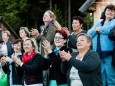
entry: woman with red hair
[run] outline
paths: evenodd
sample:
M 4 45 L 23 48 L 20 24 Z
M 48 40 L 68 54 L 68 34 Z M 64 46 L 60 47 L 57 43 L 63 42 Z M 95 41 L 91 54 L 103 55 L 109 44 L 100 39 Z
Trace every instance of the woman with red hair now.
M 58 30 L 55 35 L 54 40 L 55 47 L 52 51 L 50 44 L 51 43 L 46 40 L 43 41 L 43 45 L 42 46 L 44 47 L 44 51 L 47 57 L 48 58 L 44 61 L 43 66 L 46 70 L 47 69 L 49 68 L 49 75 L 48 80 L 49 78 L 48 83 L 49 81 L 48 86 L 58 86 L 56 85 L 61 86 L 67 86 L 67 80 L 65 75 L 61 72 L 60 68 L 62 60 L 61 59 L 59 55 L 59 53 L 61 50 L 65 50 L 66 51 L 71 50 L 65 46 L 67 45 L 65 45 L 68 37 L 67 33 L 63 28 L 62 30 Z

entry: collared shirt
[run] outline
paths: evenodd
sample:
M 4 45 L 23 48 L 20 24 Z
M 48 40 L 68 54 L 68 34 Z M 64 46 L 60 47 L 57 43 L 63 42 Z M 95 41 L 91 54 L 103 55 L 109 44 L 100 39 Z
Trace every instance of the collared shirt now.
M 1 51 L 2 49 L 2 54 L 7 55 L 8 55 L 8 52 L 6 43 L 3 43 L 2 46 Z

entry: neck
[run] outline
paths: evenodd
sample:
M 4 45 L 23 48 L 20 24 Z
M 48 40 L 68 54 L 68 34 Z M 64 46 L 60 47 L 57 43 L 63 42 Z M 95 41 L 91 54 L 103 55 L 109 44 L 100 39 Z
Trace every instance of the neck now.
M 21 39 L 25 41 L 26 39 L 30 39 L 28 37 L 24 37 Z
M 44 25 L 47 26 L 48 24 L 48 22 L 44 22 Z
M 21 51 L 17 52 L 15 52 L 15 54 L 20 55 L 22 55 Z
M 77 29 L 79 30 L 75 30 L 74 33 L 75 35 L 76 33 L 76 35 L 82 31 L 82 29 Z
M 104 25 L 106 25 L 110 20 L 111 19 L 107 19 L 104 21 Z
M 79 54 L 83 55 L 84 56 L 90 48 L 86 48 L 88 49 L 80 50 L 79 49 Z
M 57 51 L 58 50 L 64 45 L 56 47 Z
M 7 43 L 8 41 L 9 40 L 4 40 L 4 43 Z

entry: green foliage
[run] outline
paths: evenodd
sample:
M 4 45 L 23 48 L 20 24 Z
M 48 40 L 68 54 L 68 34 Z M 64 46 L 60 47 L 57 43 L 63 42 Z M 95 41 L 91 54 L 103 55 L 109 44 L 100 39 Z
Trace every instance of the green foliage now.
M 8 22 L 7 23 L 15 30 L 19 30 L 17 29 L 23 24 L 23 20 L 17 15 L 22 12 L 27 12 L 26 7 L 27 9 L 27 5 L 25 1 L 26 0 L 0 0 L 0 9 L 3 9 L 1 10 L 0 11 L 0 15 L 3 16 L 4 20 Z
M 94 21 L 92 13 L 85 12 L 84 15 L 85 15 L 84 19 L 84 23 L 85 23 L 87 27 L 86 26 L 87 30 L 91 28 L 93 24 L 93 20 Z
M 56 16 L 56 20 L 62 25 L 60 26 L 64 26 L 65 25 L 64 21 L 61 10 L 58 8 L 56 4 L 55 4 L 52 11 L 53 11 Z

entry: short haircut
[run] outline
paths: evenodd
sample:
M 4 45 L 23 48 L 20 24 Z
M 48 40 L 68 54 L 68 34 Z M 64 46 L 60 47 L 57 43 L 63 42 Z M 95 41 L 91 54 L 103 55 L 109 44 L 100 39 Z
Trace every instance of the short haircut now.
M 6 33 L 9 38 L 10 36 L 11 35 L 9 31 L 3 31 L 2 34 Z
M 68 37 L 68 36 L 67 32 L 63 29 L 59 30 L 58 30 L 55 32 L 61 34 L 64 38 L 65 39 L 69 38 Z
M 22 39 L 16 39 L 13 44 L 16 44 L 20 42 L 22 43 L 23 42 Z
M 78 37 L 83 36 L 85 36 L 87 39 L 88 44 L 90 42 L 92 45 L 92 37 L 88 35 L 85 33 L 81 33 L 77 35 L 77 40 L 78 38 Z
M 23 40 L 21 39 L 16 39 L 13 44 L 13 45 L 16 44 L 21 43 L 21 48 L 23 53 Z
M 83 18 L 79 16 L 75 16 L 74 15 L 73 20 L 78 20 L 80 24 L 83 24 Z

